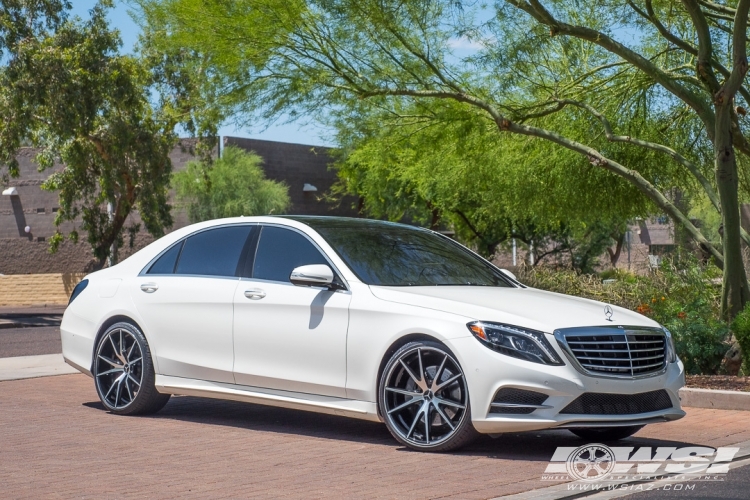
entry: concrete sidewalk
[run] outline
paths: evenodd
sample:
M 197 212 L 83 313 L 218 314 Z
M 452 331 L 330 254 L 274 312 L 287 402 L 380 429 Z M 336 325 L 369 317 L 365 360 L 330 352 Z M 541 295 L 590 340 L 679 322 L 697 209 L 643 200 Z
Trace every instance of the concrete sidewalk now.
M 40 377 L 78 373 L 79 372 L 64 362 L 62 354 L 46 354 L 48 355 L 25 356 L 5 358 L 0 358 L 0 381 L 15 380 Z

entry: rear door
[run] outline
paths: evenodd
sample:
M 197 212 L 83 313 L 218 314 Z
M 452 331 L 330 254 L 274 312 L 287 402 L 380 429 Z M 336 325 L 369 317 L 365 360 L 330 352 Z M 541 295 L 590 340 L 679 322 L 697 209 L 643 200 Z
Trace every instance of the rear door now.
M 238 267 L 249 250 L 253 232 L 258 228 L 253 225 L 233 225 L 203 230 L 174 245 L 161 255 L 146 272 L 140 276 L 131 294 L 144 323 L 143 327 L 149 336 L 160 373 L 165 375 L 229 383 L 234 383 L 233 371 L 233 297 L 239 281 Z
M 351 296 L 348 290 L 331 291 L 318 287 L 294 286 L 288 279 L 294 267 L 311 264 L 330 264 L 321 251 L 307 236 L 292 228 L 265 224 L 261 231 L 254 260 L 250 259 L 248 277 L 241 280 L 235 293 L 234 304 L 235 379 L 238 384 L 316 394 L 346 397 L 346 342 L 348 323 L 348 308 Z

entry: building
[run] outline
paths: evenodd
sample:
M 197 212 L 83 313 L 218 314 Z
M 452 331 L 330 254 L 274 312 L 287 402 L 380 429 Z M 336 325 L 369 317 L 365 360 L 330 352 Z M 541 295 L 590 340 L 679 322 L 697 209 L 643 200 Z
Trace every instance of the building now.
M 57 193 L 42 190 L 41 185 L 52 172 L 64 166 L 56 164 L 51 170 L 39 172 L 33 160 L 37 150 L 25 147 L 18 155 L 20 175 L 1 188 L 6 195 L 0 196 L 0 274 L 57 273 L 81 272 L 87 269 L 94 257 L 83 235 L 78 245 L 66 241 L 55 254 L 50 254 L 48 240 L 55 232 L 54 219 L 58 203 Z M 336 173 L 329 168 L 332 162 L 329 148 L 260 140 L 224 137 L 223 144 L 236 146 L 256 153 L 263 158 L 263 167 L 267 177 L 287 184 L 292 204 L 290 213 L 299 214 L 355 216 L 352 199 L 345 199 L 338 205 L 325 199 L 336 179 Z M 192 139 L 182 139 L 170 154 L 174 171 L 183 170 L 188 162 L 195 159 L 191 152 Z M 154 240 L 143 230 L 137 239 L 133 250 L 126 248 L 121 250 L 121 259 Z M 173 209 L 174 224 L 171 231 L 185 226 L 189 223 L 185 210 Z M 65 234 L 73 227 L 67 224 L 61 228 Z M 133 213 L 134 222 L 138 222 L 138 213 Z

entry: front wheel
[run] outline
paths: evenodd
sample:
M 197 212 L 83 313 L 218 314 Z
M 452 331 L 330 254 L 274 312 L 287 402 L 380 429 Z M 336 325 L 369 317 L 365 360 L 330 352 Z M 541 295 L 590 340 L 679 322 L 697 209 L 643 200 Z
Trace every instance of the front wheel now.
M 100 399 L 105 408 L 116 414 L 130 415 L 156 413 L 168 402 L 170 395 L 157 393 L 155 386 L 155 375 L 150 350 L 147 342 L 141 331 L 132 324 L 121 322 L 113 325 L 103 334 L 97 345 L 93 371 L 96 389 Z
M 389 430 L 396 440 L 414 450 L 440 452 L 454 450 L 471 442 L 478 434 L 471 422 L 469 397 L 466 379 L 457 361 L 443 345 L 430 341 L 418 341 L 407 344 L 394 353 L 386 366 L 380 381 L 378 402 L 381 413 Z
M 593 442 L 610 441 L 614 441 L 624 439 L 631 436 L 644 427 L 642 426 L 624 426 L 622 427 L 587 428 L 577 428 L 569 429 L 572 433 L 579 437 Z

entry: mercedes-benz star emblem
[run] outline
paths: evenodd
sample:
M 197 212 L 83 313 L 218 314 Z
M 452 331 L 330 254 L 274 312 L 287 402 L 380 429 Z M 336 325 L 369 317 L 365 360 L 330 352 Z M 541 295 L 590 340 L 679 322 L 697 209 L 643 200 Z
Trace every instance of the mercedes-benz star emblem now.
M 604 308 L 604 313 L 606 317 L 607 321 L 613 321 L 612 318 L 614 312 L 611 306 L 607 304 Z

